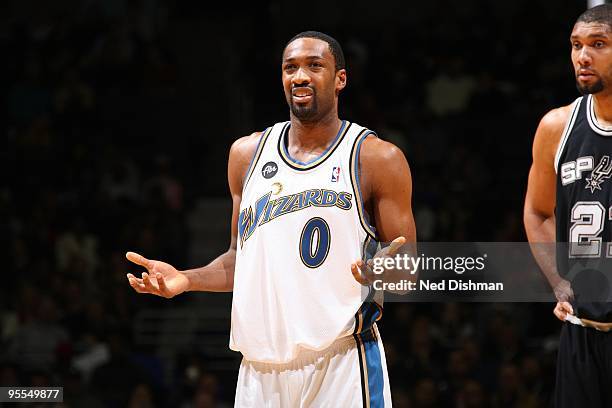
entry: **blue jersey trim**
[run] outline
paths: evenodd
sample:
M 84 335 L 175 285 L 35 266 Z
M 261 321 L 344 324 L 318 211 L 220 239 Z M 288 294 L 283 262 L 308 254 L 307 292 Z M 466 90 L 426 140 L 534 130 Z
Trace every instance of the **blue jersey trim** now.
M 364 338 L 365 359 L 367 370 L 370 402 L 369 406 L 372 408 L 384 407 L 384 397 L 383 393 L 384 385 L 384 376 L 382 368 L 382 364 L 380 351 L 377 340 L 374 336 L 364 336 L 361 337 L 370 337 L 368 338 Z
M 290 125 L 285 128 L 281 134 L 278 141 L 278 148 L 279 154 L 284 162 L 291 168 L 297 170 L 309 170 L 316 167 L 325 161 L 336 149 L 348 131 L 351 125 L 348 121 L 342 120 L 341 126 L 337 134 L 325 151 L 315 158 L 307 162 L 303 162 L 293 159 L 289 154 L 285 141 L 288 136 Z
M 364 129 L 360 135 L 356 139 L 352 147 L 350 163 L 349 167 L 351 172 L 351 181 L 356 200 L 356 204 L 358 211 L 360 222 L 364 230 L 372 239 L 377 240 L 377 235 L 376 230 L 374 226 L 370 224 L 366 211 L 365 211 L 360 184 L 359 173 L 359 156 L 362 142 L 370 135 L 376 136 L 376 133 L 368 129 Z
M 382 359 L 376 336 L 374 330 L 370 330 L 362 334 L 353 334 L 357 347 L 360 371 L 360 377 L 362 393 L 363 408 L 384 408 L 384 373 L 382 367 Z

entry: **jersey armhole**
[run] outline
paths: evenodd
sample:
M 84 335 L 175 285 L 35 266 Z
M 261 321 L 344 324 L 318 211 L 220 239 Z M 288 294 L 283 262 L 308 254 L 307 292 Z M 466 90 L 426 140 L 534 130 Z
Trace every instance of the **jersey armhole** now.
M 261 136 L 254 154 L 252 158 L 246 173 L 243 179 L 242 191 L 244 191 L 251 176 L 254 169 L 255 168 L 263 150 L 266 141 L 273 127 L 268 127 L 262 134 Z
M 357 207 L 360 223 L 367 235 L 374 240 L 377 240 L 377 234 L 375 229 L 369 222 L 367 214 L 365 210 L 360 186 L 359 173 L 359 161 L 361 145 L 366 138 L 371 135 L 378 137 L 375 132 L 364 128 L 356 138 L 351 149 L 350 163 L 349 167 L 351 175 L 351 183 L 355 197 L 355 202 Z
M 566 144 L 575 122 L 582 98 L 581 96 L 574 101 L 572 109 L 571 114 L 565 126 L 560 140 L 556 151 L 554 165 L 555 173 L 558 173 L 559 162 L 563 153 Z

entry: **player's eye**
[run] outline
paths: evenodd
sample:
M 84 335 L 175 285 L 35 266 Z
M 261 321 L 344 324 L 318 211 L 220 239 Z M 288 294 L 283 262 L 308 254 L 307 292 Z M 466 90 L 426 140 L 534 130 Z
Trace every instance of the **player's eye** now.
M 581 48 L 581 44 L 578 42 L 574 42 L 573 41 L 572 46 L 575 49 L 579 49 Z
M 311 65 L 311 67 L 319 68 L 324 67 L 322 66 L 324 65 L 319 62 L 313 62 L 309 65 Z
M 287 64 L 284 66 L 284 70 L 286 71 L 290 71 L 295 70 L 296 66 L 293 64 Z
M 602 41 L 597 41 L 594 43 L 594 47 L 597 48 L 601 48 L 606 44 Z

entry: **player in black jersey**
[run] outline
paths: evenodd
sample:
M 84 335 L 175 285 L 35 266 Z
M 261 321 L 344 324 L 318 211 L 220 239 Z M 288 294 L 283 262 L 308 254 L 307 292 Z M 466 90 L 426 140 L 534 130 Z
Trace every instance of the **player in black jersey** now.
M 524 222 L 530 243 L 568 243 L 557 247 L 556 255 L 547 255 L 546 251 L 534 250 L 534 255 L 553 288 L 558 301 L 554 311 L 555 316 L 563 322 L 558 357 L 555 397 L 555 407 L 612 407 L 612 304 L 607 296 L 612 273 L 612 245 L 612 5 L 601 5 L 588 10 L 577 19 L 571 34 L 571 58 L 575 72 L 577 88 L 584 95 L 571 104 L 548 112 L 542 119 L 536 132 L 533 147 L 533 162 L 529 175 L 528 189 L 525 203 Z M 585 260 L 598 262 L 598 267 L 584 270 Z

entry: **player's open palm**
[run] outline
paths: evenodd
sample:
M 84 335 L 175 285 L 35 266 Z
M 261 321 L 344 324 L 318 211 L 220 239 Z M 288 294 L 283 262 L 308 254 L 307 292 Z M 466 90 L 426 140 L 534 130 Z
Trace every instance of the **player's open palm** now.
M 377 258 L 386 258 L 395 256 L 401 247 L 406 243 L 406 239 L 402 235 L 393 240 L 390 245 L 380 250 L 374 255 L 373 259 L 370 259 L 365 263 L 361 260 L 359 260 L 351 264 L 351 271 L 355 280 L 361 284 L 366 286 L 372 283 L 375 279 L 376 275 L 373 269 L 374 259 Z
M 171 298 L 186 291 L 188 287 L 188 278 L 171 265 L 164 262 L 148 259 L 139 254 L 132 252 L 126 252 L 126 258 L 130 261 L 146 268 L 148 272 L 143 272 L 140 279 L 129 273 L 128 272 L 127 277 L 131 286 L 139 293 L 148 293 L 167 298 Z

